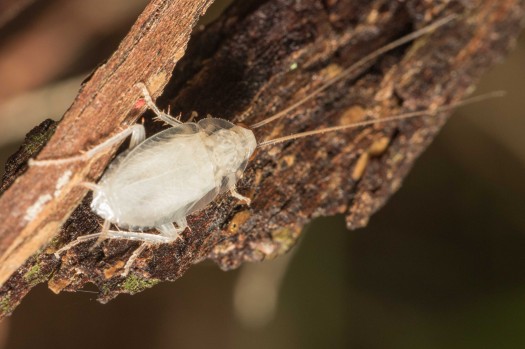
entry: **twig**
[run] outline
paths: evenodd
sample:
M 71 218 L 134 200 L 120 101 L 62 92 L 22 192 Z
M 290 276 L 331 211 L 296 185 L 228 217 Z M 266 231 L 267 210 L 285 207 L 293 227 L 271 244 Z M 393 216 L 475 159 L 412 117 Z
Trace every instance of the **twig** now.
M 256 134 L 259 140 L 309 129 L 364 119 L 368 114 L 386 115 L 417 109 L 438 106 L 461 99 L 488 67 L 499 60 L 516 38 L 525 4 L 520 0 L 478 1 L 469 10 L 454 1 L 444 7 L 416 2 L 372 2 L 334 1 L 328 2 L 275 0 L 248 2 L 240 0 L 204 31 L 196 34 L 158 102 L 162 108 L 169 104 L 174 114 L 190 115 L 192 111 L 252 124 L 298 100 L 343 69 L 373 50 L 440 16 L 451 13 L 462 14 L 461 20 L 405 47 L 385 55 L 300 108 L 285 120 L 259 130 Z M 59 261 L 45 251 L 29 261 L 13 275 L 0 291 L 0 302 L 10 305 L 2 312 L 9 313 L 31 287 L 50 278 L 50 287 L 55 291 L 80 289 L 87 281 L 97 284 L 101 291 L 100 300 L 106 301 L 123 292 L 135 293 L 160 281 L 177 279 L 193 264 L 207 258 L 213 259 L 224 269 L 235 268 L 245 261 L 255 261 L 283 254 L 295 244 L 302 226 L 315 216 L 346 213 L 349 228 L 361 227 L 398 187 L 415 159 L 431 141 L 445 121 L 446 115 L 442 115 L 302 140 L 259 152 L 248 168 L 239 186 L 242 193 L 253 199 L 249 209 L 223 196 L 206 209 L 188 219 L 193 232 L 184 234 L 184 242 L 150 248 L 138 259 L 131 275 L 123 280 L 119 271 L 135 247 L 136 243 L 108 242 L 91 252 L 88 244 L 72 249 Z M 167 42 L 181 27 L 181 22 L 172 19 L 178 2 L 155 1 L 165 7 L 148 7 L 117 52 L 93 77 L 79 96 L 39 158 L 58 158 L 75 154 L 96 144 L 125 122 L 133 122 L 140 109 L 129 115 L 138 96 L 131 86 L 143 78 L 157 96 L 171 74 L 174 59 L 182 55 L 183 39 Z M 33 252 L 56 233 L 65 217 L 75 208 L 84 191 L 73 186 L 86 178 L 96 178 L 107 163 L 107 158 L 98 162 L 49 170 L 32 168 L 20 177 L 0 198 L 0 217 L 8 223 L 0 228 L 3 280 Z M 98 218 L 88 209 L 88 198 L 74 212 L 48 250 L 98 229 Z M 188 1 L 193 11 L 185 23 L 191 23 L 205 6 Z M 41 210 L 27 220 L 28 211 L 40 201 L 46 201 Z M 70 178 L 55 197 L 59 178 Z M 156 131 L 160 127 L 146 118 L 147 130 Z M 23 255 L 11 246 L 29 246 Z M 9 269 L 4 263 L 16 261 Z M 175 41 L 180 49 L 172 49 Z

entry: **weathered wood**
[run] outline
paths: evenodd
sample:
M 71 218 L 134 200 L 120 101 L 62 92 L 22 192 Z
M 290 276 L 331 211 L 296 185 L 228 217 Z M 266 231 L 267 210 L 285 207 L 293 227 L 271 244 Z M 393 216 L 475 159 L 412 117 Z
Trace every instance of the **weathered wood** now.
M 515 41 L 524 11 L 524 0 L 472 1 L 466 9 L 461 1 L 438 5 L 417 1 L 396 2 L 390 1 L 241 0 L 237 2 L 214 23 L 195 35 L 158 102 L 164 109 L 169 104 L 173 113 L 188 115 L 193 111 L 251 124 L 282 109 L 373 50 L 448 13 L 462 14 L 460 19 L 430 35 L 385 55 L 293 112 L 288 118 L 256 131 L 258 140 L 331 125 L 442 105 L 462 98 L 487 68 L 499 60 Z M 50 287 L 55 291 L 78 289 L 90 281 L 101 289 L 100 300 L 106 301 L 123 292 L 135 293 L 160 281 L 177 279 L 193 264 L 207 258 L 214 260 L 225 270 L 237 267 L 244 261 L 257 261 L 284 253 L 296 243 L 302 226 L 314 217 L 345 212 L 349 229 L 365 225 L 370 217 L 400 185 L 415 159 L 431 141 L 446 119 L 446 114 L 305 139 L 260 150 L 251 163 L 239 187 L 240 192 L 252 198 L 252 207 L 246 207 L 225 196 L 219 198 L 205 210 L 188 218 L 192 231 L 183 233 L 184 241 L 147 249 L 137 261 L 130 276 L 124 278 L 118 273 L 138 243 L 109 241 L 90 252 L 90 242 L 68 251 L 59 262 L 51 253 L 56 247 L 99 228 L 99 220 L 89 209 L 87 197 L 62 227 L 60 237 L 13 274 L 0 291 L 2 313 L 8 314 L 34 284 L 50 279 Z M 173 18 L 178 2 L 157 1 L 146 10 L 116 53 L 89 81 L 38 158 L 57 158 L 76 153 L 100 142 L 124 123 L 133 121 L 142 109 L 133 106 L 139 96 L 132 86 L 143 78 L 157 96 L 170 77 L 175 61 L 180 57 L 189 31 Z M 1 275 L 3 280 L 24 260 L 20 258 L 9 268 L 13 255 L 26 258 L 57 232 L 63 220 L 76 206 L 84 191 L 74 186 L 80 181 L 98 176 L 109 160 L 107 156 L 99 161 L 56 168 L 33 168 L 19 176 L 13 172 L 7 174 L 6 184 L 18 178 L 0 198 L 0 217 L 8 223 L 0 228 Z M 186 2 L 186 24 L 191 23 L 207 5 Z M 46 195 L 52 196 L 33 219 L 24 221 L 29 209 Z M 10 162 L 13 169 L 22 166 L 27 157 L 20 156 Z M 68 183 L 57 191 L 57 181 L 68 174 L 71 170 Z M 146 127 L 151 133 L 161 128 L 146 117 Z M 19 246 L 31 246 L 21 255 Z M 168 32 L 179 39 L 160 35 Z
M 45 147 L 40 154 L 40 158 L 56 158 L 78 153 L 91 147 L 126 124 L 135 122 L 141 108 L 135 105 L 138 99 L 138 91 L 134 86 L 137 82 L 144 81 L 149 85 L 154 95 L 158 95 L 167 82 L 176 63 L 182 56 L 194 25 L 210 4 L 209 0 L 155 0 L 144 11 L 112 57 L 93 74 L 82 90 Z M 0 197 L 0 219 L 4 222 L 0 228 L 0 284 L 4 284 L 8 277 L 56 234 L 64 221 L 85 195 L 85 191 L 77 186 L 80 181 L 99 176 L 109 159 L 108 155 L 100 161 L 94 161 L 53 168 L 31 167 L 10 186 Z

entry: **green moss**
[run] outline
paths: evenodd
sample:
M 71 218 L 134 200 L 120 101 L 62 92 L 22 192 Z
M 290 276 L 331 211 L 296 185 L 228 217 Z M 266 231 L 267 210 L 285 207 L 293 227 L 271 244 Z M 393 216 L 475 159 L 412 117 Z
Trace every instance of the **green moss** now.
M 38 259 L 38 257 L 36 262 L 35 260 L 35 264 L 28 269 L 23 276 L 24 281 L 25 281 L 32 287 L 37 285 L 37 284 L 45 282 L 49 280 L 52 274 L 52 272 L 48 272 L 48 273 L 43 272 L 39 263 Z
M 11 302 L 11 298 L 9 294 L 6 294 L 6 295 L 0 298 L 0 310 L 3 314 L 4 316 L 12 313 L 13 309 Z
M 105 295 L 109 294 L 111 289 L 110 288 L 108 285 L 109 284 L 103 284 L 99 286 L 99 288 L 102 294 Z
M 60 235 L 53 237 L 50 242 L 49 242 L 47 246 L 44 247 L 44 249 L 51 247 L 55 249 L 58 249 L 60 245 L 63 241 L 61 239 Z
M 37 279 L 40 275 L 40 267 L 38 264 L 34 264 L 23 276 L 23 277 L 26 282 L 30 282 L 33 280 Z
M 126 278 L 126 279 L 123 284 L 123 288 L 131 294 L 134 294 L 142 291 L 148 288 L 150 288 L 160 282 L 160 280 L 158 279 L 144 279 L 139 277 L 135 275 L 131 275 Z
M 32 134 L 23 144 L 23 150 L 29 154 L 33 154 L 41 148 L 51 137 L 54 133 L 56 129 L 56 124 L 48 128 L 45 132 Z
M 278 229 L 272 232 L 272 240 L 280 245 L 279 249 L 276 251 L 276 255 L 272 257 L 276 257 L 285 253 L 289 250 L 296 244 L 300 234 L 301 229 L 297 227 L 283 227 L 285 228 Z
M 29 284 L 32 286 L 34 286 L 39 283 L 44 282 L 48 279 L 46 275 L 42 275 L 40 265 L 38 264 L 34 264 L 23 276 L 24 280 Z

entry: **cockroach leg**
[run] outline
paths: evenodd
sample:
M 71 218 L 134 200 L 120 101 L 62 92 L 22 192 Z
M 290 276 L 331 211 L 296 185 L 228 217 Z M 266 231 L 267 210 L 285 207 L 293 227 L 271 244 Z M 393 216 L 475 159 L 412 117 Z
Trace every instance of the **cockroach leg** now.
M 140 255 L 150 244 L 146 243 L 143 243 L 135 250 L 127 261 L 121 274 L 121 276 L 126 277 L 129 273 L 131 269 L 131 268 L 136 260 Z
M 183 238 L 179 235 L 188 227 L 188 225 L 185 218 L 181 220 L 177 221 L 177 227 L 175 227 L 173 223 L 169 223 L 156 227 L 156 228 L 161 234 L 161 235 L 174 241 L 178 239 L 182 239 Z
M 230 189 L 230 195 L 239 200 L 245 202 L 246 205 L 249 206 L 251 205 L 251 199 L 237 192 L 237 190 L 234 186 L 234 188 Z
M 60 165 L 78 161 L 86 161 L 105 150 L 121 142 L 126 138 L 131 135 L 130 148 L 134 147 L 145 140 L 145 130 L 143 125 L 139 124 L 135 124 L 111 137 L 102 143 L 87 151 L 82 154 L 60 159 L 39 160 L 29 159 L 28 166 L 45 166 Z
M 156 114 L 156 118 L 164 122 L 169 125 L 173 126 L 177 126 L 183 123 L 176 118 L 168 114 L 161 111 L 156 105 L 153 101 L 148 89 L 147 88 L 144 83 L 140 82 L 135 85 L 142 90 L 142 94 L 149 109 L 150 109 Z

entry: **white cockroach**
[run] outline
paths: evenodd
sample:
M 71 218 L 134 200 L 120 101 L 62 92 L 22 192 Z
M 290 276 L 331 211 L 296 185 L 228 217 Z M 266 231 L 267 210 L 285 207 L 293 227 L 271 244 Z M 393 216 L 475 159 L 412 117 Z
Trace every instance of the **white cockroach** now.
M 53 165 L 88 159 L 131 136 L 130 149 L 116 157 L 98 183 L 84 184 L 94 192 L 90 208 L 105 220 L 101 232 L 80 237 L 57 251 L 56 256 L 81 242 L 96 238 L 100 241 L 107 238 L 133 240 L 144 242 L 132 255 L 124 267 L 123 276 L 128 273 L 135 260 L 148 244 L 169 243 L 175 241 L 188 226 L 186 216 L 204 208 L 220 194 L 228 191 L 235 197 L 249 204 L 251 200 L 236 192 L 236 184 L 242 176 L 249 160 L 256 148 L 303 137 L 377 123 L 433 114 L 487 97 L 481 96 L 432 110 L 418 111 L 375 120 L 305 132 L 258 143 L 252 130 L 284 116 L 291 110 L 297 107 L 370 61 L 389 51 L 436 29 L 451 21 L 456 16 L 448 16 L 397 40 L 373 52 L 325 83 L 302 99 L 279 113 L 247 128 L 216 118 L 208 118 L 195 122 L 183 122 L 159 110 L 152 100 L 146 86 L 141 83 L 137 85 L 141 90 L 147 104 L 162 121 L 173 126 L 146 139 L 144 125 L 136 124 L 81 155 L 58 160 L 32 160 L 29 165 L 38 166 Z M 128 231 L 110 230 L 111 223 Z M 143 233 L 154 227 L 160 234 Z

